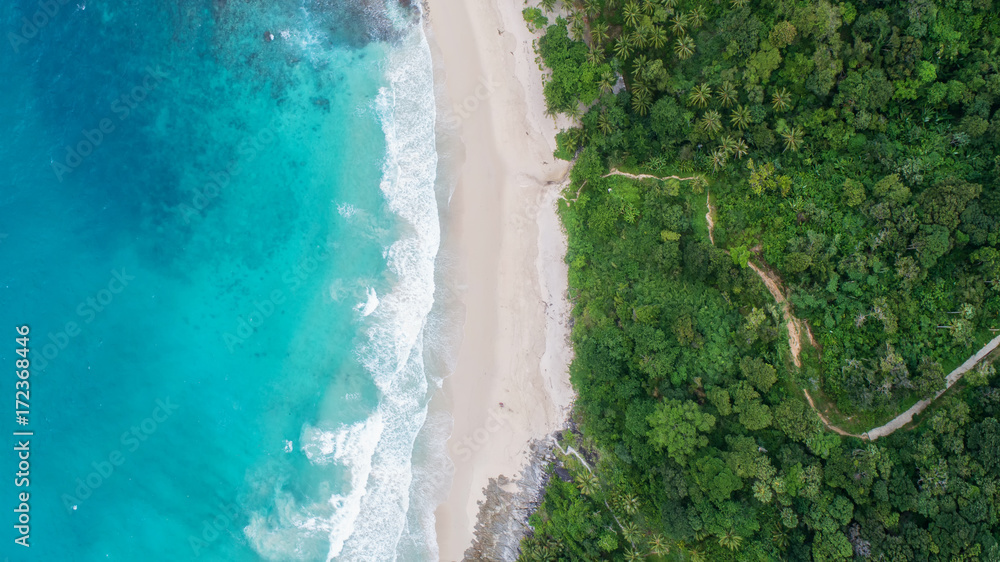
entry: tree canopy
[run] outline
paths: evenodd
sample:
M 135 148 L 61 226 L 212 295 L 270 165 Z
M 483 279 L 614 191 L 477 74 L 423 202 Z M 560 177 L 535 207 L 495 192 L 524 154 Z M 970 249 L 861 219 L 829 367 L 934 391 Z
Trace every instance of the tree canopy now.
M 837 3 L 826 0 L 590 0 L 562 5 L 568 19 L 552 13 L 537 44 L 549 110 L 579 118 L 576 126 L 560 134 L 558 156 L 575 161 L 559 212 L 566 227 L 575 357 L 569 371 L 578 396 L 573 417 L 580 430 L 563 435 L 593 459 L 593 475 L 572 459 L 563 459 L 585 487 L 554 480 L 532 521 L 533 534 L 521 545 L 524 560 L 672 560 L 1000 560 L 1000 382 L 991 366 L 974 369 L 905 428 L 875 442 L 829 431 L 819 413 L 858 436 L 944 389 L 946 374 L 978 350 L 1000 324 L 1000 51 L 1000 11 L 992 0 L 887 0 Z M 786 302 L 777 302 L 753 268 L 769 272 Z M 612 169 L 666 179 L 637 179 L 609 174 Z

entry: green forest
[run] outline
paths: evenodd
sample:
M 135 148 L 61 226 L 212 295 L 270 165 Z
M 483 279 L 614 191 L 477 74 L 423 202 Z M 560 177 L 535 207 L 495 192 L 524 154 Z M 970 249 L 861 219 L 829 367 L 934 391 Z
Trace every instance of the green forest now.
M 560 132 L 556 156 L 574 163 L 559 209 L 568 235 L 569 295 L 573 308 L 571 380 L 578 394 L 571 431 L 563 432 L 557 457 L 570 477 L 552 477 L 521 550 L 521 560 L 894 561 L 1000 561 L 1000 384 L 989 354 L 947 389 L 947 375 L 1000 333 L 1000 8 L 991 0 L 580 0 L 544 0 L 524 11 L 546 79 L 544 91 L 550 113 L 573 116 L 579 126 Z M 868 433 L 925 399 L 934 400 L 912 422 L 873 441 Z M 762 280 L 776 280 L 778 295 Z

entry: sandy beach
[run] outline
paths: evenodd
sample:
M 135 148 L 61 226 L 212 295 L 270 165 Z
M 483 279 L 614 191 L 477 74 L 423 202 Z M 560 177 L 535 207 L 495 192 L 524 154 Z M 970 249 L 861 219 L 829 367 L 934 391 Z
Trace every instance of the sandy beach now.
M 444 79 L 444 107 L 438 119 L 461 143 L 464 153 L 457 175 L 457 187 L 449 208 L 447 229 L 459 261 L 456 290 L 465 306 L 464 333 L 454 372 L 446 379 L 440 400 L 451 412 L 455 423 L 447 448 L 456 470 L 447 500 L 436 510 L 440 560 L 459 560 L 472 542 L 479 502 L 490 477 L 516 477 L 526 460 L 529 442 L 562 427 L 572 400 L 567 368 L 571 357 L 566 292 L 565 240 L 554 206 L 569 165 L 552 157 L 558 124 L 545 114 L 541 76 L 531 42 L 536 38 L 527 30 L 521 14 L 523 4 L 510 0 L 467 1 L 461 0 L 428 0 L 429 35 L 440 77 Z

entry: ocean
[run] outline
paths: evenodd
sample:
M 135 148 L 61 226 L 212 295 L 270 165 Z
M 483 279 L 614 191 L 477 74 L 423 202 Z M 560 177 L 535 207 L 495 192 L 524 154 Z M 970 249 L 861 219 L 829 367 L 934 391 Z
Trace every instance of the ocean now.
M 441 433 L 428 430 L 428 402 L 441 376 L 427 365 L 435 305 L 435 265 L 440 239 L 433 69 L 418 9 L 392 0 L 200 0 L 7 0 L 0 9 L 0 69 L 8 85 L 0 90 L 5 140 L 0 146 L 0 334 L 0 362 L 5 368 L 2 427 L 8 435 L 0 463 L 4 540 L 0 555 L 17 561 L 302 560 L 435 560 L 437 556 L 432 513 L 440 487 Z M 30 328 L 28 397 L 22 425 L 15 403 L 18 326 Z M 16 480 L 18 445 L 30 450 L 28 483 Z M 18 526 L 19 493 L 29 493 L 27 525 Z

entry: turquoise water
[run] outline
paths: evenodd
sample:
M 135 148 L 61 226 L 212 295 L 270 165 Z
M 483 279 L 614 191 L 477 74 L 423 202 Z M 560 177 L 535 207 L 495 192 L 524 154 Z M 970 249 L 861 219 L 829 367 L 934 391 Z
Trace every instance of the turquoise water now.
M 331 1 L 52 1 L 13 0 L 0 7 L 0 25 L 6 34 L 0 66 L 8 86 L 0 90 L 6 132 L 0 151 L 5 176 L 0 197 L 0 335 L 0 364 L 14 368 L 15 326 L 29 324 L 32 366 L 29 426 L 17 427 L 12 407 L 0 413 L 3 431 L 32 430 L 30 487 L 15 488 L 14 436 L 0 459 L 5 536 L 0 552 L 12 560 L 422 560 L 436 557 L 428 498 L 412 474 L 429 392 L 438 381 L 424 369 L 425 326 L 432 306 L 439 230 L 435 198 L 434 105 L 430 58 L 416 15 L 399 6 Z M 14 544 L 16 495 L 31 492 L 30 549 Z M 9 373 L 3 387 L 13 402 L 15 376 Z

